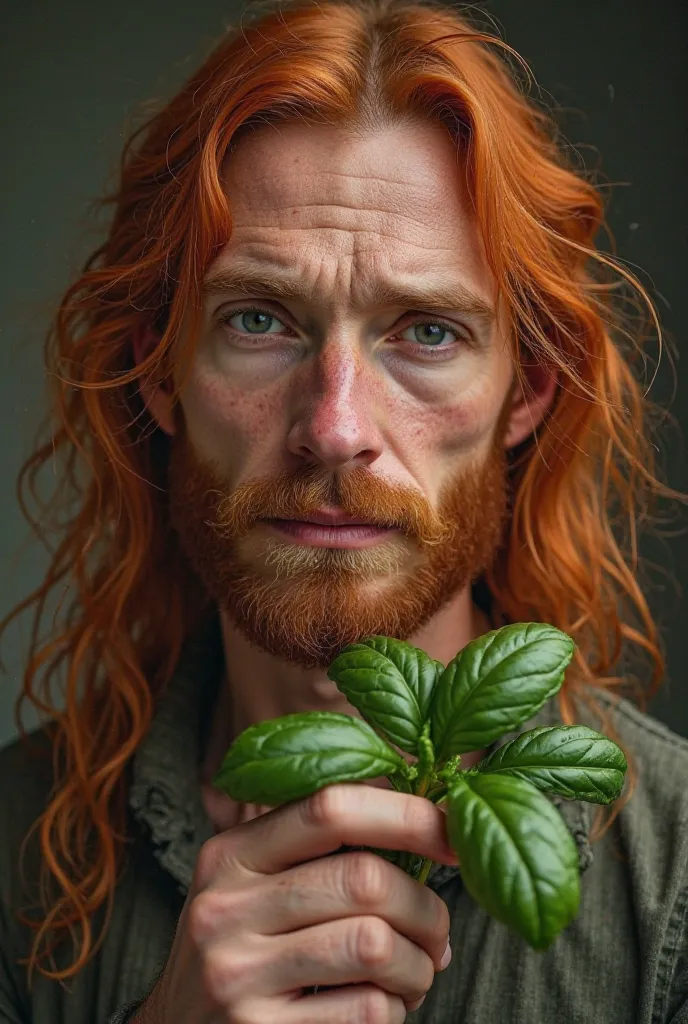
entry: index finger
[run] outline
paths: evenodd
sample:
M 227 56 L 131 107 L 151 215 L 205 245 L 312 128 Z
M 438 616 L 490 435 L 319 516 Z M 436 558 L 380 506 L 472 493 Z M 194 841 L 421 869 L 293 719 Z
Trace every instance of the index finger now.
M 410 852 L 444 864 L 457 865 L 458 859 L 448 843 L 445 813 L 426 798 L 361 784 L 341 783 L 325 787 L 308 798 L 282 806 L 225 833 L 231 847 L 231 859 L 248 870 L 266 874 L 278 873 L 306 860 L 314 859 L 336 851 L 342 845 L 363 845 Z

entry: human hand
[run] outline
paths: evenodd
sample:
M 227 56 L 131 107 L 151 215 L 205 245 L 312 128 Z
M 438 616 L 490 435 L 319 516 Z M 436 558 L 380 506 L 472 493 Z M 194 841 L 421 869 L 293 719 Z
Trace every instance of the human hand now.
M 437 972 L 447 966 L 449 915 L 445 904 L 436 894 L 381 857 L 369 851 L 335 853 L 343 845 L 407 850 L 443 864 L 458 863 L 448 843 L 443 811 L 419 797 L 359 784 L 340 784 L 324 788 L 308 798 L 285 805 L 212 838 L 202 847 L 166 968 L 149 999 L 133 1020 L 138 1024 L 286 1024 L 340 1024 L 363 1020 L 402 1024 L 408 1011 L 420 1005 Z M 328 987 L 327 991 L 305 994 L 315 985 Z

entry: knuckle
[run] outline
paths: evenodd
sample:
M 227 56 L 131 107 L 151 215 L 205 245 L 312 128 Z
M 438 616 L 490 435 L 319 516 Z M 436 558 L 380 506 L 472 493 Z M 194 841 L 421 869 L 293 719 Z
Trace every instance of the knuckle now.
M 204 991 L 214 1000 L 219 1002 L 224 996 L 228 979 L 226 969 L 229 965 L 226 955 L 220 950 L 213 949 L 206 951 L 201 962 L 201 978 Z
M 435 923 L 434 928 L 440 940 L 446 943 L 449 937 L 451 919 L 447 905 L 442 898 L 433 893 L 428 889 L 425 890 L 432 894 L 435 911 Z
M 234 950 L 230 951 L 225 948 L 214 948 L 207 951 L 201 960 L 201 975 L 203 988 L 213 1001 L 220 1003 L 225 1002 L 239 983 L 244 981 L 251 966 Z
M 302 812 L 306 824 L 318 827 L 330 828 L 341 824 L 345 818 L 346 811 L 344 795 L 337 786 L 327 786 L 311 795 L 302 802 Z
M 428 955 L 421 954 L 421 962 L 418 966 L 418 970 L 414 975 L 414 981 L 417 977 L 418 989 L 417 998 L 425 996 L 432 986 L 435 978 L 435 971 L 433 962 Z
M 204 889 L 190 903 L 188 911 L 187 927 L 189 936 L 194 945 L 199 947 L 216 936 L 221 929 L 225 929 L 231 922 L 234 916 L 233 902 L 226 893 L 215 890 Z
M 187 928 L 189 937 L 194 946 L 200 947 L 214 934 L 217 917 L 217 911 L 215 899 L 215 894 L 208 895 L 203 891 L 199 896 L 195 897 L 188 907 Z
M 390 873 L 386 870 L 387 864 L 382 858 L 373 853 L 364 852 L 355 853 L 339 858 L 344 878 L 344 891 L 348 898 L 357 906 L 364 908 L 376 907 L 384 903 L 390 897 Z
M 217 873 L 221 863 L 226 858 L 225 841 L 221 836 L 213 836 L 203 844 L 197 856 L 194 875 L 194 880 L 197 887 L 202 889 L 207 886 Z
M 393 957 L 395 943 L 393 930 L 385 921 L 377 917 L 370 916 L 359 918 L 354 929 L 353 942 L 354 960 L 367 968 L 378 968 L 388 963 Z
M 393 1015 L 393 1010 L 390 999 L 381 989 L 370 989 L 368 992 L 362 993 L 356 1007 L 356 1014 L 354 1019 L 357 1024 L 393 1024 L 398 1018 Z

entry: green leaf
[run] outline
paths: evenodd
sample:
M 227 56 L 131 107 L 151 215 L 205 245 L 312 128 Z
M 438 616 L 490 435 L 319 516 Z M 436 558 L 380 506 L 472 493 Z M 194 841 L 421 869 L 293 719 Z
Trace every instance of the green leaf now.
M 434 689 L 443 666 L 429 657 L 425 652 L 402 641 L 382 636 L 372 636 L 345 648 L 329 667 L 328 675 L 362 716 L 401 749 L 415 754 L 422 727 L 428 718 Z
M 449 840 L 459 859 L 461 875 L 470 894 L 489 913 L 520 935 L 536 950 L 545 950 L 575 916 L 579 908 L 580 886 L 577 849 L 573 837 L 556 809 L 547 798 L 529 783 L 514 777 L 481 774 L 459 777 L 452 785 L 446 800 Z
M 542 791 L 555 793 L 569 799 L 577 799 L 599 804 L 608 804 L 618 798 L 622 789 L 627 768 L 627 760 L 621 748 L 602 734 L 582 725 L 566 726 L 545 726 L 526 731 L 513 740 L 505 744 L 475 766 L 474 771 L 494 775 L 508 775 L 524 778 Z
M 561 686 L 565 671 L 573 656 L 574 644 L 569 636 L 552 626 L 540 623 L 515 623 L 487 633 L 471 642 L 449 663 L 438 681 L 431 710 L 432 736 L 437 758 L 441 761 L 450 756 L 484 748 L 531 717 Z
M 260 803 L 273 806 L 307 796 L 329 784 L 373 778 L 407 770 L 406 762 L 364 722 L 349 715 L 330 712 L 304 712 L 264 721 L 248 728 L 235 739 L 213 781 L 214 785 L 238 801 Z

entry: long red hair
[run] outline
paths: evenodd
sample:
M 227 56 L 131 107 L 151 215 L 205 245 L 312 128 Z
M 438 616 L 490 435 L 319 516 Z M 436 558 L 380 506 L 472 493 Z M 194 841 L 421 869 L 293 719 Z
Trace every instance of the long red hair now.
M 308 1 L 261 9 L 258 18 L 229 30 L 201 67 L 174 98 L 132 134 L 124 148 L 117 187 L 104 201 L 114 211 L 108 235 L 63 297 L 46 341 L 46 364 L 54 386 L 54 408 L 48 435 L 23 468 L 18 489 L 25 513 L 41 537 L 55 520 L 60 533 L 45 580 L 4 622 L 28 608 L 33 612 L 32 645 L 16 716 L 26 700 L 51 721 L 58 784 L 36 826 L 42 854 L 42 902 L 28 965 L 55 979 L 75 976 L 100 945 L 91 919 L 104 906 L 106 928 L 125 842 L 125 768 L 149 728 L 154 708 L 204 603 L 179 554 L 166 506 L 167 437 L 156 428 L 139 395 L 140 382 L 167 380 L 192 353 L 197 324 L 181 341 L 184 312 L 199 308 L 203 272 L 231 235 L 231 212 L 219 179 L 222 160 L 241 126 L 284 118 L 352 125 L 364 132 L 405 120 L 438 120 L 457 141 L 466 163 L 470 191 L 491 267 L 518 339 L 518 362 L 537 360 L 559 376 L 558 399 L 544 423 L 510 460 L 513 506 L 504 547 L 486 581 L 497 613 L 507 621 L 544 620 L 568 632 L 577 641 L 577 660 L 559 695 L 564 722 L 576 721 L 575 698 L 594 701 L 592 685 L 632 696 L 641 706 L 659 685 L 664 665 L 656 626 L 638 581 L 637 526 L 656 496 L 679 497 L 656 477 L 648 427 L 649 405 L 632 366 L 646 344 L 628 329 L 627 311 L 645 307 L 655 338 L 662 338 L 651 301 L 637 280 L 594 242 L 604 217 L 600 194 L 561 148 L 550 117 L 527 97 L 527 68 L 507 45 L 444 5 L 390 0 Z M 142 364 L 134 365 L 132 338 L 152 323 L 161 342 Z M 74 599 L 57 626 L 42 634 L 48 605 L 67 586 Z M 75 940 L 74 958 L 67 970 L 55 968 L 50 945 L 68 931 Z M 47 503 L 40 504 L 37 487 L 41 468 L 58 460 L 57 487 Z M 647 656 L 644 678 L 619 673 L 619 658 L 629 647 Z

